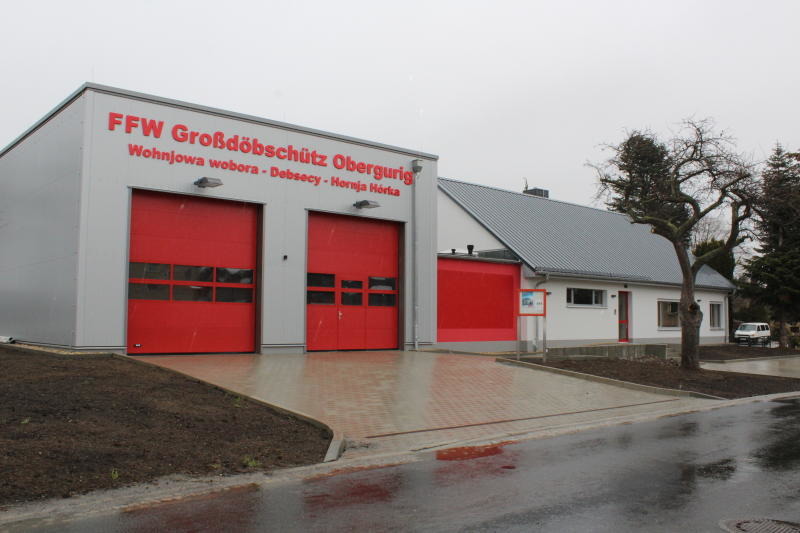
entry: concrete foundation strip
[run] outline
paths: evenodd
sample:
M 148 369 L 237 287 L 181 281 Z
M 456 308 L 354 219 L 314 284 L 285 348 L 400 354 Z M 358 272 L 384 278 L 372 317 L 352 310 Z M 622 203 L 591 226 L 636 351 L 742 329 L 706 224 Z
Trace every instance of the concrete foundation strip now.
M 705 399 L 726 400 L 725 398 L 695 392 L 644 385 L 588 374 L 522 361 L 506 358 L 497 358 L 496 361 L 502 364 L 525 367 L 563 375 L 596 382 L 604 383 L 636 390 L 658 394 Z

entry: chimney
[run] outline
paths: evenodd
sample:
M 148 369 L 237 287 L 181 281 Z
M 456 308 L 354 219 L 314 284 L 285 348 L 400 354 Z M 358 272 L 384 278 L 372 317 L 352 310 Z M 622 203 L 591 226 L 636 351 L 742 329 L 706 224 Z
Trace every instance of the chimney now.
M 537 188 L 527 188 L 523 190 L 523 193 L 529 195 L 544 198 L 549 198 L 549 191 L 545 189 Z

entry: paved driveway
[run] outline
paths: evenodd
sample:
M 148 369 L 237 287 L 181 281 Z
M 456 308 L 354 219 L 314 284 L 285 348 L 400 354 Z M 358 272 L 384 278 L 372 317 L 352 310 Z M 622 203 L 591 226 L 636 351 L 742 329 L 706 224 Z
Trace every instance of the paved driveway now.
M 800 357 L 760 360 L 738 361 L 723 363 L 702 363 L 701 366 L 711 370 L 715 370 L 769 375 L 798 378 L 800 378 Z
M 488 357 L 412 352 L 387 351 L 383 352 L 335 352 L 300 355 L 213 355 L 136 357 L 142 360 L 176 370 L 249 396 L 312 416 L 343 432 L 350 443 L 348 455 L 418 449 L 468 440 L 623 417 L 640 416 L 649 413 L 682 411 L 709 404 L 710 400 L 680 398 L 640 391 L 529 369 L 500 364 Z

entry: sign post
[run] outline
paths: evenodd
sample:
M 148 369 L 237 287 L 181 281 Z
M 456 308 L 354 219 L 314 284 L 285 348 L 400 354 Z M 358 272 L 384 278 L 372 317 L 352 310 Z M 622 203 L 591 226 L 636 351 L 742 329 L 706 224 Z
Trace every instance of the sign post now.
M 518 311 L 517 346 L 517 361 L 520 357 L 521 327 L 519 327 L 522 321 L 520 317 L 530 316 L 541 317 L 546 317 L 546 289 L 519 289 Z

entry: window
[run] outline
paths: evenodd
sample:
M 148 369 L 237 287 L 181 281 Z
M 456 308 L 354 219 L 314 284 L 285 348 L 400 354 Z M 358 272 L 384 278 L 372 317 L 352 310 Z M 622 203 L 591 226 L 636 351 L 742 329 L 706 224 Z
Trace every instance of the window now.
M 329 291 L 307 291 L 307 304 L 312 304 L 335 305 L 335 292 Z
M 679 327 L 679 302 L 675 301 L 658 301 L 658 328 L 675 328 Z
M 177 301 L 212 302 L 212 287 L 208 286 L 180 285 L 173 285 L 173 300 Z
M 361 306 L 363 301 L 363 297 L 362 293 L 341 292 L 341 301 L 342 305 Z
M 252 289 L 248 288 L 218 287 L 216 289 L 216 302 L 247 303 L 252 303 L 253 300 Z
M 333 274 L 311 273 L 307 273 L 307 287 L 328 287 L 332 288 L 335 287 L 335 275 Z
M 153 284 L 133 283 L 129 283 L 128 297 L 129 299 L 152 300 L 169 300 L 170 293 L 168 284 Z
M 166 280 L 170 280 L 170 264 L 165 264 L 131 262 L 129 266 L 129 278 L 145 279 Z
M 371 293 L 368 297 L 368 305 L 375 307 L 394 307 L 396 304 L 396 294 L 375 293 Z
M 567 304 L 573 306 L 600 307 L 606 307 L 606 290 L 601 290 L 574 288 L 567 288 Z
M 710 305 L 710 329 L 722 329 L 722 303 L 712 302 Z
M 369 290 L 383 290 L 390 291 L 396 290 L 396 278 L 386 277 L 369 277 Z
M 196 266 L 174 265 L 173 272 L 173 279 L 181 281 L 190 281 L 211 282 L 213 279 L 213 267 L 207 266 Z
M 229 283 L 252 284 L 254 277 L 252 269 L 229 268 L 217 267 L 216 270 L 216 282 L 221 283 Z

